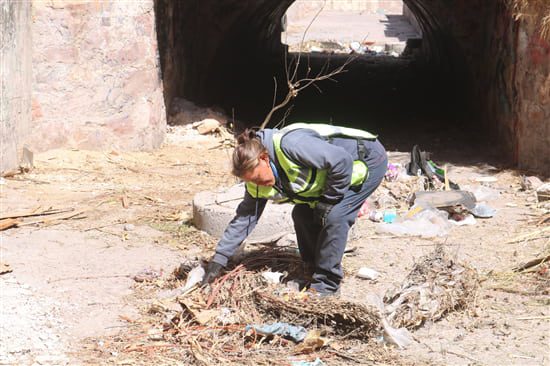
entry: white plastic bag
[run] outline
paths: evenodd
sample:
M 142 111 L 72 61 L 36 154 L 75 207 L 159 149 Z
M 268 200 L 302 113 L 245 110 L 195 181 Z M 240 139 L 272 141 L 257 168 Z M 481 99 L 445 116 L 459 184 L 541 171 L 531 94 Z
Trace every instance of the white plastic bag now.
M 448 213 L 423 205 L 414 205 L 408 212 L 393 223 L 382 223 L 376 225 L 376 232 L 391 234 L 399 236 L 407 236 L 405 235 L 427 237 L 446 236 L 452 226 L 448 221 Z
M 199 265 L 191 270 L 188 274 L 187 278 L 186 283 L 182 289 L 182 293 L 186 291 L 203 280 L 205 273 L 205 271 L 203 267 Z
M 380 297 L 374 294 L 367 295 L 367 301 L 377 308 L 380 312 L 382 325 L 383 326 L 384 334 L 383 335 L 384 341 L 395 345 L 402 349 L 406 348 L 412 341 L 412 337 L 409 331 L 405 328 L 395 328 L 390 325 L 385 318 L 384 305 Z

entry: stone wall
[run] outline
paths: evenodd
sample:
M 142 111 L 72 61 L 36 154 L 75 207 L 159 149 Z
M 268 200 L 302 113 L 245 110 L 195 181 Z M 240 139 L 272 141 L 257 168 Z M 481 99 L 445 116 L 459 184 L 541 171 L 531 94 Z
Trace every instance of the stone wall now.
M 462 80 L 462 92 L 470 96 L 468 104 L 462 106 L 456 105 L 457 111 L 466 109 L 473 122 L 487 133 L 490 139 L 487 143 L 500 148 L 503 155 L 519 168 L 536 171 L 548 175 L 550 171 L 550 76 L 550 42 L 541 37 L 540 16 L 528 16 L 517 19 L 507 0 L 471 0 L 467 2 L 447 2 L 427 0 L 404 0 L 418 20 L 424 36 L 423 45 L 427 58 Z M 531 3 L 540 4 L 523 9 L 528 14 L 544 14 L 545 9 L 541 1 Z
M 32 105 L 33 131 L 29 144 L 33 150 L 44 150 L 63 146 L 94 149 L 151 149 L 159 146 L 165 134 L 166 118 L 162 91 L 153 6 L 153 0 L 119 1 L 33 0 L 33 92 Z
M 0 172 L 10 170 L 17 167 L 24 138 L 28 135 L 30 130 L 31 82 L 31 7 L 29 2 L 23 1 L 0 0 L 0 34 L 1 40 L 0 67 L 1 83 L 0 110 Z
M 544 39 L 541 34 L 540 24 L 535 17 L 524 17 L 516 22 L 511 20 L 507 27 L 507 34 L 511 33 L 511 42 L 504 53 L 511 56 L 502 64 L 495 64 L 496 69 L 505 68 L 509 77 L 499 88 L 493 97 L 495 104 L 500 102 L 502 91 L 509 91 L 507 95 L 513 108 L 513 113 L 500 113 L 498 123 L 505 126 L 507 136 L 512 129 L 514 152 L 514 158 L 519 168 L 537 171 L 550 177 L 550 39 Z M 549 7 L 538 7 L 534 6 L 526 10 L 531 14 L 543 14 L 548 16 Z

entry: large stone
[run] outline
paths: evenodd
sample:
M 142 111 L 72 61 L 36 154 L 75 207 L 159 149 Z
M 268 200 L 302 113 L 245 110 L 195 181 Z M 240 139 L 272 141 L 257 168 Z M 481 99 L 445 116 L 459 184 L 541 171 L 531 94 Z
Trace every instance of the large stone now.
M 245 189 L 243 183 L 222 191 L 216 192 L 207 191 L 196 194 L 193 200 L 193 220 L 196 227 L 217 238 L 221 238 L 225 229 L 234 216 L 238 205 L 243 200 Z M 278 240 L 286 235 L 294 232 L 293 223 L 291 215 L 292 205 L 279 205 L 268 202 L 266 207 L 257 225 L 248 237 L 247 242 L 270 242 Z

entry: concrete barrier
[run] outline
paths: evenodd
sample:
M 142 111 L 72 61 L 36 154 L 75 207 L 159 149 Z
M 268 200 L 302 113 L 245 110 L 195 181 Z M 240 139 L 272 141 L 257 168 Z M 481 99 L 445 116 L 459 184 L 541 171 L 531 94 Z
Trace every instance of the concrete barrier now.
M 230 188 L 217 192 L 207 191 L 196 194 L 193 200 L 193 220 L 196 227 L 215 237 L 220 238 L 229 222 L 233 219 L 238 205 L 244 197 L 245 189 L 244 184 L 239 184 Z M 246 241 L 249 243 L 272 242 L 294 233 L 293 223 L 291 215 L 293 205 L 279 205 L 268 202 L 266 207 L 257 225 Z

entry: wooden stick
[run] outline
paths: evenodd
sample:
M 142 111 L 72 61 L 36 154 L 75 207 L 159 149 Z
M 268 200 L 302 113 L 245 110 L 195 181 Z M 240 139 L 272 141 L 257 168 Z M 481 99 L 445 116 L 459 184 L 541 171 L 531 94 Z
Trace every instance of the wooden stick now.
M 74 211 L 74 208 L 62 209 L 54 209 L 50 208 L 42 211 L 39 211 L 36 209 L 31 210 L 22 212 L 14 213 L 9 214 L 0 216 L 0 220 L 10 218 L 20 218 L 38 216 L 50 215 L 62 213 L 67 212 Z
M 550 259 L 550 255 L 547 256 L 539 258 L 537 258 L 526 263 L 520 266 L 513 268 L 514 273 L 515 272 L 520 272 L 530 268 L 549 261 Z
M 8 219 L 4 219 L 0 220 L 0 231 L 2 231 L 15 226 L 17 226 L 21 223 L 17 220 L 12 218 L 6 218 Z
M 64 220 L 73 218 L 85 212 L 85 210 L 79 210 L 79 211 L 62 214 L 54 216 L 50 216 L 31 221 L 18 224 L 18 226 L 26 226 L 35 224 L 39 223 L 43 223 L 56 220 Z

